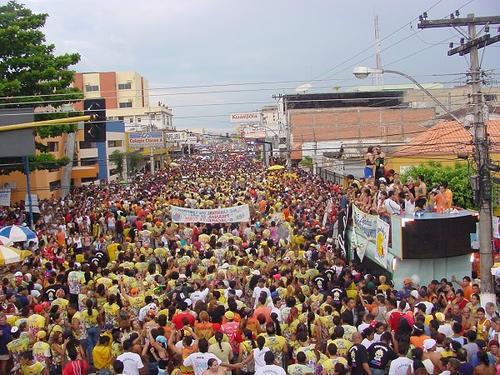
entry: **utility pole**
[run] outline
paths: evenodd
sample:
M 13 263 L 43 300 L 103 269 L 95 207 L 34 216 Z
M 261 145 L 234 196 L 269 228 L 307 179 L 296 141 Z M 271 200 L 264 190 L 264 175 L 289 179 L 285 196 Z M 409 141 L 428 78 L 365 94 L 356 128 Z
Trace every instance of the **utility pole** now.
M 500 16 L 486 17 L 476 17 L 472 14 L 468 14 L 466 18 L 459 18 L 459 11 L 450 14 L 450 19 L 432 20 L 427 20 L 427 14 L 420 16 L 419 29 L 433 28 L 453 28 L 458 31 L 464 36 L 461 40 L 460 46 L 453 48 L 453 44 L 450 44 L 449 56 L 457 54 L 463 56 L 470 53 L 470 68 L 469 72 L 472 101 L 472 110 L 474 118 L 473 127 L 475 153 L 474 157 L 477 165 L 477 183 L 475 184 L 478 188 L 477 194 L 479 207 L 479 233 L 480 251 L 481 301 L 483 305 L 488 302 L 495 302 L 495 297 L 491 269 L 493 265 L 492 246 L 492 203 L 489 146 L 488 135 L 483 112 L 483 95 L 481 91 L 481 68 L 478 53 L 479 49 L 500 41 L 500 35 L 490 38 L 489 25 L 500 24 Z M 480 25 L 484 25 L 484 35 L 478 37 L 475 28 Z M 469 28 L 467 34 L 461 31 L 460 26 Z
M 291 125 L 289 119 L 289 114 L 288 112 L 286 96 L 279 94 L 280 95 L 275 95 L 271 96 L 275 99 L 278 99 L 278 115 L 280 127 L 281 130 L 281 124 L 283 124 L 285 128 L 286 134 L 286 166 L 289 171 L 292 166 L 291 151 L 292 153 L 292 144 L 291 137 L 292 139 Z

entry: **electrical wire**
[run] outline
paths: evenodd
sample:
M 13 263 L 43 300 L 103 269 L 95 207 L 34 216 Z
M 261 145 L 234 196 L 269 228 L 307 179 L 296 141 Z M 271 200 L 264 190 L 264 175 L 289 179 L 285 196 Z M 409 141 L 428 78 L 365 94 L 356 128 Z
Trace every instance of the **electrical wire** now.
M 373 106 L 377 107 L 382 103 L 393 100 L 400 99 L 404 99 L 408 97 L 407 95 L 403 95 L 399 96 L 381 96 L 377 97 L 363 96 L 348 98 L 310 99 L 287 99 L 287 103 L 305 103 L 328 102 L 356 102 L 370 100 L 375 100 L 388 99 L 380 103 L 374 103 Z M 25 111 L 18 111 L 7 113 L 0 113 L 0 117 L 17 116 L 21 114 L 26 115 L 41 115 L 81 113 L 83 112 L 87 113 L 102 112 L 102 109 L 88 110 L 83 111 L 79 110 L 45 112 L 35 111 L 30 108 L 25 108 Z M 251 102 L 227 102 L 198 104 L 189 104 L 176 106 L 171 108 L 207 107 L 214 106 L 237 105 L 271 104 L 267 101 L 253 101 Z M 436 98 L 465 98 L 465 95 L 449 95 L 444 93 L 435 95 Z M 360 92 L 348 92 L 351 94 L 362 93 Z M 4 105 L 8 106 L 12 104 L 4 104 L 0 103 L 0 106 Z M 114 110 L 119 110 L 119 108 L 111 108 Z M 396 91 L 405 91 L 403 90 L 393 90 Z M 444 88 L 437 88 L 441 90 Z M 175 116 L 176 119 L 180 117 Z
M 377 41 L 376 41 L 365 48 L 361 51 L 352 56 L 322 73 L 314 77 L 313 79 L 317 79 L 331 73 L 333 71 L 339 67 L 342 66 L 371 49 L 377 44 L 382 42 L 388 39 L 399 32 L 405 28 L 414 21 L 418 19 L 417 16 L 394 31 Z M 441 3 L 444 0 L 439 0 L 426 11 L 428 12 Z

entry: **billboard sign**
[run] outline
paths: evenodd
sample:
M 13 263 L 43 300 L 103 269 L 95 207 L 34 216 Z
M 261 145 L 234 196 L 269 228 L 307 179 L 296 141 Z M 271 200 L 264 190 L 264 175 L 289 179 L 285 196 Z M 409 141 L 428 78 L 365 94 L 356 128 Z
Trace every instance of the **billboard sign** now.
M 159 148 L 164 147 L 164 140 L 162 132 L 136 132 L 132 133 L 129 133 L 128 143 L 130 148 Z
M 35 145 L 33 133 L 33 129 L 22 129 L 20 130 L 16 130 L 1 132 L 0 139 L 0 157 L 19 157 L 33 155 L 35 154 Z M 0 126 L 34 122 L 33 108 L 21 108 L 3 109 L 0 109 Z
M 259 112 L 243 112 L 239 113 L 232 113 L 230 116 L 230 122 L 233 123 L 240 123 L 238 124 L 247 123 L 260 123 L 261 121 L 261 113 Z
M 185 132 L 168 132 L 166 133 L 165 134 L 165 140 L 167 143 L 171 143 L 186 142 L 188 139 L 188 134 Z

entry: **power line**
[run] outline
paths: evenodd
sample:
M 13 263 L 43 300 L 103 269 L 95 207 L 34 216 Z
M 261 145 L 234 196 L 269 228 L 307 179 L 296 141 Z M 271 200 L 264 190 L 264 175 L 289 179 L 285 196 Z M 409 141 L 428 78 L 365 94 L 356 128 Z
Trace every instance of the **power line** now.
M 287 103 L 294 103 L 337 102 L 353 102 L 367 100 L 373 100 L 388 99 L 380 103 L 375 103 L 371 105 L 367 107 L 376 107 L 385 102 L 398 99 L 405 99 L 408 95 L 402 95 L 400 96 L 381 96 L 377 97 L 363 96 L 348 98 L 312 99 L 295 99 L 287 100 Z M 239 105 L 244 105 L 269 104 L 269 101 L 254 101 L 250 102 L 227 102 L 198 104 L 189 104 L 176 106 L 171 108 L 209 107 L 212 106 Z M 20 111 L 9 113 L 0 113 L 0 117 L 11 116 L 16 116 L 20 114 L 29 115 L 43 115 L 60 114 L 81 113 L 84 111 L 73 110 L 67 111 L 42 112 L 30 110 L 32 108 L 26 108 L 26 111 Z M 436 94 L 435 97 L 450 98 L 466 98 L 466 95 L 449 95 L 444 93 L 442 94 Z M 102 111 L 99 109 L 94 110 L 85 110 L 86 113 L 98 112 Z M 362 92 L 350 92 L 347 94 L 353 94 L 360 93 Z M 120 108 L 107 108 L 113 110 L 117 110 Z M 406 91 L 404 90 L 390 90 L 393 91 Z M 442 90 L 445 88 L 437 88 L 436 89 Z M 10 105 L 12 104 L 0 104 L 1 105 Z M 173 116 L 177 119 L 181 117 Z M 387 107 L 379 107 L 382 108 L 389 108 Z

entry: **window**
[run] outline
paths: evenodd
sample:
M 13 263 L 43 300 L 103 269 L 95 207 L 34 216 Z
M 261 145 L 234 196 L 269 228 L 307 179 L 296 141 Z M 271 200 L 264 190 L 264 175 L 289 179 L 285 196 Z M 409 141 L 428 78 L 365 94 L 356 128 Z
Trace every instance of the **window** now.
M 108 147 L 112 148 L 113 147 L 122 147 L 123 143 L 122 140 L 108 140 Z
M 140 123 L 141 123 L 142 119 L 141 121 L 141 117 L 137 117 L 137 122 Z
M 128 83 L 119 83 L 118 85 L 118 89 L 120 90 L 124 90 L 131 89 L 131 82 L 126 82 Z
M 129 122 L 132 123 L 134 122 L 132 116 L 130 119 L 129 117 Z
M 49 187 L 50 191 L 52 191 L 57 190 L 61 188 L 61 182 L 60 180 L 56 180 L 49 183 Z
M 121 121 L 125 120 L 124 119 L 124 117 L 122 116 L 118 116 L 118 120 Z
M 58 152 L 59 150 L 59 142 L 47 142 L 47 147 L 49 152 Z
M 111 169 L 109 170 L 110 176 L 114 176 L 114 175 L 118 174 L 118 169 L 114 168 L 116 169 Z
M 80 141 L 79 144 L 79 148 L 82 149 L 89 149 L 97 147 L 95 142 L 84 141 Z
M 87 178 L 82 178 L 81 181 L 82 183 L 86 183 L 93 182 L 97 180 L 95 177 L 85 177 Z
M 119 104 L 119 108 L 131 108 L 132 106 L 132 102 L 130 101 L 128 102 L 120 102 Z
M 81 166 L 92 166 L 96 164 L 97 164 L 97 159 L 94 157 L 90 157 L 92 158 L 83 158 L 80 160 Z
M 98 85 L 94 85 L 86 84 L 85 87 L 85 91 L 88 92 L 92 92 L 99 91 L 99 87 Z

